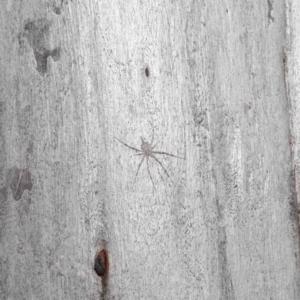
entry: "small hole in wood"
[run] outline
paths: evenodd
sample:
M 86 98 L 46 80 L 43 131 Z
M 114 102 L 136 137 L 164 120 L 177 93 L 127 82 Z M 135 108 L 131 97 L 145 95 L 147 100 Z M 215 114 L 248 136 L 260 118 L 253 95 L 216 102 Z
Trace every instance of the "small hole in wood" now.
M 101 277 L 105 276 L 107 274 L 108 266 L 108 261 L 106 252 L 103 248 L 103 250 L 99 251 L 96 255 L 94 263 L 94 269 L 97 275 Z

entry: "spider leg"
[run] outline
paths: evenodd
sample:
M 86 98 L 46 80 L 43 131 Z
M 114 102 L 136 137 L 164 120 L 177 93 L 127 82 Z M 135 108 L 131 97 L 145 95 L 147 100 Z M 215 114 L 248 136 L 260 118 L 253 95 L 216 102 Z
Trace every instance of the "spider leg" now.
M 166 152 L 158 151 L 153 151 L 152 153 L 156 154 L 160 154 L 167 155 L 173 157 L 179 158 L 184 160 L 185 158 L 180 157 Z
M 162 175 L 161 174 L 159 167 L 157 165 L 157 170 L 159 174 L 161 179 L 162 179 L 163 182 L 164 180 L 164 179 Z
M 167 171 L 159 160 L 152 154 L 152 156 L 150 156 L 156 160 L 156 162 L 158 162 L 165 172 L 171 181 L 173 182 L 170 176 Z
M 129 148 L 136 151 L 141 152 L 143 151 L 141 150 L 140 150 L 131 146 L 130 146 L 127 144 L 123 142 L 119 139 L 116 137 L 114 138 L 116 139 L 124 145 Z
M 152 145 L 154 140 L 154 127 L 152 131 L 152 136 L 150 145 Z
M 139 170 L 145 158 L 145 155 L 144 155 L 138 166 L 134 181 L 133 183 L 135 183 L 137 177 L 139 172 Z
M 152 176 L 151 175 L 148 162 L 149 158 L 148 155 L 146 160 L 148 173 L 149 175 L 153 185 L 153 189 L 155 190 L 155 187 Z
M 157 143 L 156 142 L 154 146 L 152 146 L 151 145 L 151 150 L 152 150 L 156 147 Z M 150 144 L 152 145 L 152 143 Z

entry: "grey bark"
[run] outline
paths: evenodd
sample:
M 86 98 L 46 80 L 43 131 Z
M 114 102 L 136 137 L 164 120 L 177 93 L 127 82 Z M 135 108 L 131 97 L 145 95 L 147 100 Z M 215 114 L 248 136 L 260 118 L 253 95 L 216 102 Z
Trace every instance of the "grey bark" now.
M 299 121 L 297 75 L 299 23 L 296 18 L 299 8 L 294 2 L 276 1 L 110 1 L 9 1 L 2 2 L 1 15 L 0 149 L 0 291 L 1 299 L 237 299 L 300 299 L 298 206 L 297 200 L 299 165 Z M 133 147 L 140 149 L 140 137 L 150 143 L 153 132 L 156 150 L 184 156 L 185 160 L 157 154 L 171 178 L 154 159 L 145 160 L 135 181 L 137 169 L 141 159 L 136 152 L 120 143 L 116 138 Z M 104 277 L 99 277 L 94 270 L 95 254 L 105 248 L 110 264 Z

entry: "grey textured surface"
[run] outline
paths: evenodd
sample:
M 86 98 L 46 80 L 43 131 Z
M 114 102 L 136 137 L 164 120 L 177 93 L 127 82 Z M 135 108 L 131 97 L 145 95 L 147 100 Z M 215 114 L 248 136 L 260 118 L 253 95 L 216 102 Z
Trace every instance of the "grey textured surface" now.
M 290 123 L 290 144 L 292 151 L 292 170 L 294 171 L 295 183 L 295 191 L 299 196 L 300 188 L 300 150 L 298 145 L 300 138 L 300 111 L 299 98 L 300 94 L 299 75 L 299 71 L 300 61 L 299 57 L 300 49 L 300 24 L 298 14 L 300 11 L 300 4 L 296 1 L 287 1 L 287 40 L 285 50 L 285 85 L 287 97 L 289 105 Z M 300 204 L 298 198 L 298 205 Z
M 284 50 L 286 43 L 286 29 L 298 28 L 295 16 L 298 8 L 289 2 L 287 23 L 284 1 L 125 1 L 7 1 L 3 2 L 1 11 L 0 76 L 0 151 L 0 294 L 3 299 L 208 299 L 216 300 L 300 299 L 299 262 L 299 230 L 297 226 L 297 161 L 298 119 L 296 81 L 299 76 L 283 52 L 296 60 L 298 47 L 288 31 L 289 49 Z M 171 181 L 154 160 L 148 160 L 155 191 L 145 164 L 141 167 L 137 180 L 133 183 L 141 157 L 117 141 L 115 137 L 136 148 L 140 148 L 140 136 L 150 143 L 153 130 L 157 149 L 185 157 L 185 160 L 160 155 L 160 160 L 170 175 Z M 94 256 L 105 246 L 110 263 L 108 277 L 102 281 L 93 270 Z

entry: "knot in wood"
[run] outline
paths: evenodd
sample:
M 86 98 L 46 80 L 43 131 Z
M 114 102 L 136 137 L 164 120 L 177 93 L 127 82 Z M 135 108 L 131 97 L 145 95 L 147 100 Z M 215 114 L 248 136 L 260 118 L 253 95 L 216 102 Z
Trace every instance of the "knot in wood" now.
M 96 254 L 94 265 L 94 269 L 98 276 L 102 277 L 103 276 L 107 273 L 108 265 L 107 257 L 106 252 L 104 249 L 100 251 Z

